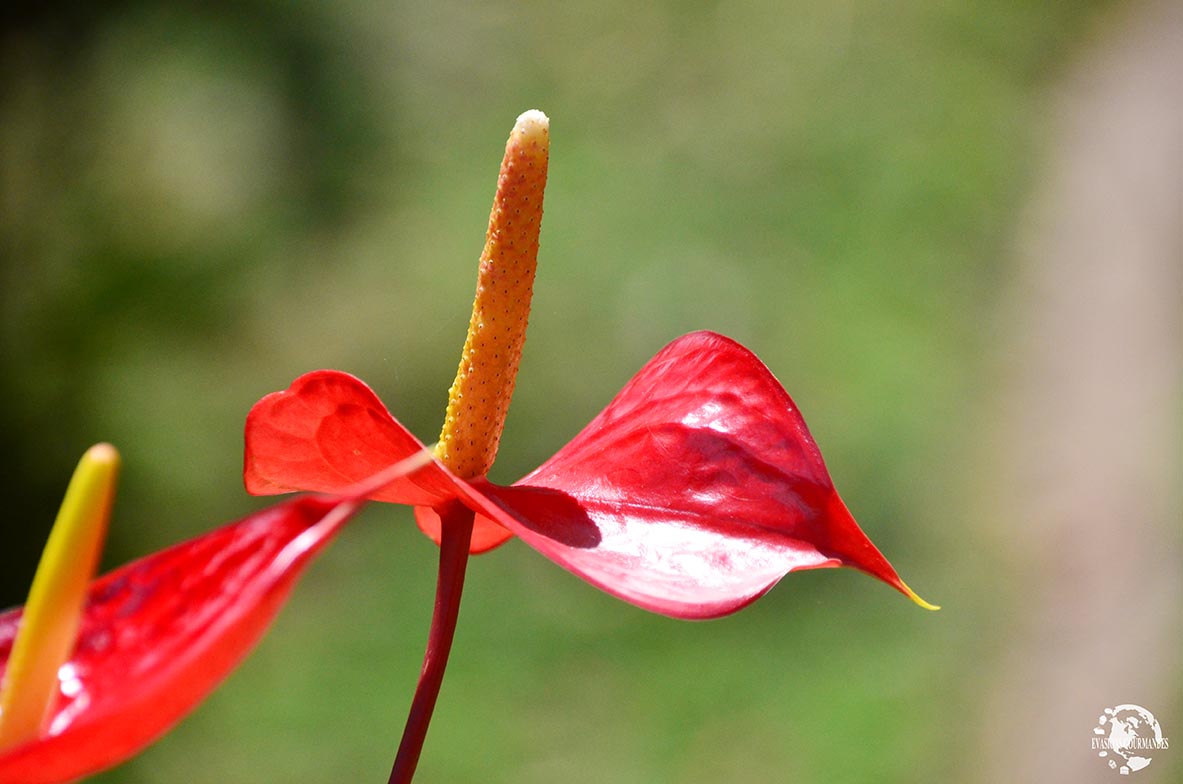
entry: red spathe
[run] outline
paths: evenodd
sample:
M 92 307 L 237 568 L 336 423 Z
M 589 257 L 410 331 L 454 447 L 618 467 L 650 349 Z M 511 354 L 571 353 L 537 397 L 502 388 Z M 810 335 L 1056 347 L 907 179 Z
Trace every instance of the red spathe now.
M 836 493 L 818 449 L 793 401 L 761 361 L 738 343 L 712 332 L 696 332 L 675 340 L 645 365 L 597 418 L 547 462 L 510 487 L 455 477 L 437 462 L 371 497 L 415 506 L 420 528 L 439 541 L 438 516 L 432 508 L 457 499 L 477 513 L 472 552 L 483 552 L 515 534 L 543 555 L 602 589 L 642 608 L 678 618 L 710 618 L 736 611 L 763 594 L 788 572 L 800 569 L 846 566 L 858 568 L 909 594 L 895 571 L 859 528 Z M 301 377 L 287 390 L 264 397 L 249 413 L 246 429 L 245 482 L 253 494 L 305 490 L 338 492 L 422 448 L 423 444 L 401 425 L 364 383 L 346 373 L 319 370 Z

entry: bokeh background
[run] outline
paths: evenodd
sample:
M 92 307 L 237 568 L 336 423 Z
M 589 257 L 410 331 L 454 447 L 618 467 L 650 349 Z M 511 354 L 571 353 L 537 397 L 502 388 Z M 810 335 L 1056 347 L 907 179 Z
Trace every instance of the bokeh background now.
M 552 160 L 535 303 L 522 371 L 494 479 L 515 480 L 569 439 L 652 353 L 681 333 L 706 327 L 736 337 L 762 357 L 802 407 L 848 506 L 913 587 L 946 609 L 927 614 L 876 582 L 847 570 L 795 574 L 742 614 L 701 625 L 658 618 L 602 595 L 515 542 L 472 562 L 453 658 L 419 772 L 421 782 L 781 782 L 1118 781 L 1087 745 L 1102 708 L 1135 702 L 1154 712 L 1175 744 L 1136 776 L 1143 783 L 1183 778 L 1183 717 L 1180 676 L 1183 221 L 1183 15 L 1177 2 L 958 1 L 477 3 L 245 2 L 181 5 L 148 1 L 14 4 L 0 12 L 0 474 L 0 606 L 20 604 L 73 464 L 92 442 L 115 442 L 126 462 L 105 565 L 113 566 L 261 507 L 241 489 L 241 422 L 253 401 L 314 367 L 342 368 L 365 378 L 414 432 L 435 439 L 467 322 L 477 259 L 505 138 L 518 112 L 537 106 L 552 117 Z M 410 701 L 430 615 L 436 552 L 403 508 L 370 508 L 313 567 L 259 650 L 205 705 L 146 753 L 96 782 L 384 781 Z

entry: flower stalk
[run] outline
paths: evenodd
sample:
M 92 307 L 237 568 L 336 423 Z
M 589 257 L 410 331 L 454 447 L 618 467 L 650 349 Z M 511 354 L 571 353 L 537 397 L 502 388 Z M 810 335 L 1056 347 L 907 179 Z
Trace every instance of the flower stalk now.
M 412 781 L 439 693 L 451 648 L 458 617 L 475 513 L 458 503 L 453 503 L 441 512 L 442 533 L 436 596 L 429 635 L 419 681 L 413 699 L 409 715 L 388 784 L 408 784 Z

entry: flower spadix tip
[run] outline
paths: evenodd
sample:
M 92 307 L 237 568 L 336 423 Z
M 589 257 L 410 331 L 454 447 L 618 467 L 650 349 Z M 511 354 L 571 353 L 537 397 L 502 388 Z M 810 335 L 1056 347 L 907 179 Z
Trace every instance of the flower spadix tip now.
M 515 122 L 512 133 L 524 142 L 537 141 L 544 142 L 548 139 L 549 125 L 549 119 L 545 113 L 536 109 L 531 109 L 519 115 Z
M 96 569 L 107 531 L 120 463 L 119 451 L 106 442 L 91 447 L 81 459 L 71 479 L 36 572 L 0 690 L 0 750 L 38 738 L 58 691 L 58 668 L 69 658 L 76 640 L 87 589 Z

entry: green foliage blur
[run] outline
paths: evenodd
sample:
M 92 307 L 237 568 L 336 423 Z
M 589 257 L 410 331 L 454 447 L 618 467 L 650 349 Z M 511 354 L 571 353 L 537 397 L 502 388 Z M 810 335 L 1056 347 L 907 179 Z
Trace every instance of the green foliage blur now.
M 71 469 L 90 443 L 112 441 L 126 458 L 106 566 L 116 565 L 262 507 L 241 489 L 241 424 L 252 402 L 312 368 L 335 367 L 363 377 L 420 438 L 435 440 L 467 323 L 477 260 L 505 138 L 518 112 L 537 107 L 551 116 L 553 148 L 535 303 L 520 380 L 493 479 L 509 482 L 539 463 L 581 428 L 648 357 L 681 333 L 706 327 L 739 339 L 769 364 L 805 413 L 841 492 L 865 530 L 920 594 L 947 607 L 934 616 L 853 571 L 794 574 L 746 612 L 704 625 L 657 618 L 600 594 L 515 542 L 472 562 L 454 655 L 420 769 L 422 782 L 945 782 L 961 777 L 956 751 L 972 730 L 954 719 L 982 696 L 976 669 L 1008 604 L 966 499 L 991 388 L 982 359 L 998 327 L 992 315 L 1044 122 L 1040 99 L 1101 7 L 1082 2 L 807 2 L 389 3 L 250 0 L 194 6 L 149 1 L 33 6 L 7 11 L 0 50 L 0 443 L 5 451 L 0 606 L 20 604 Z M 199 711 L 140 757 L 97 782 L 384 781 L 410 701 L 430 615 L 436 548 L 416 531 L 408 509 L 370 508 L 313 567 L 261 648 Z

